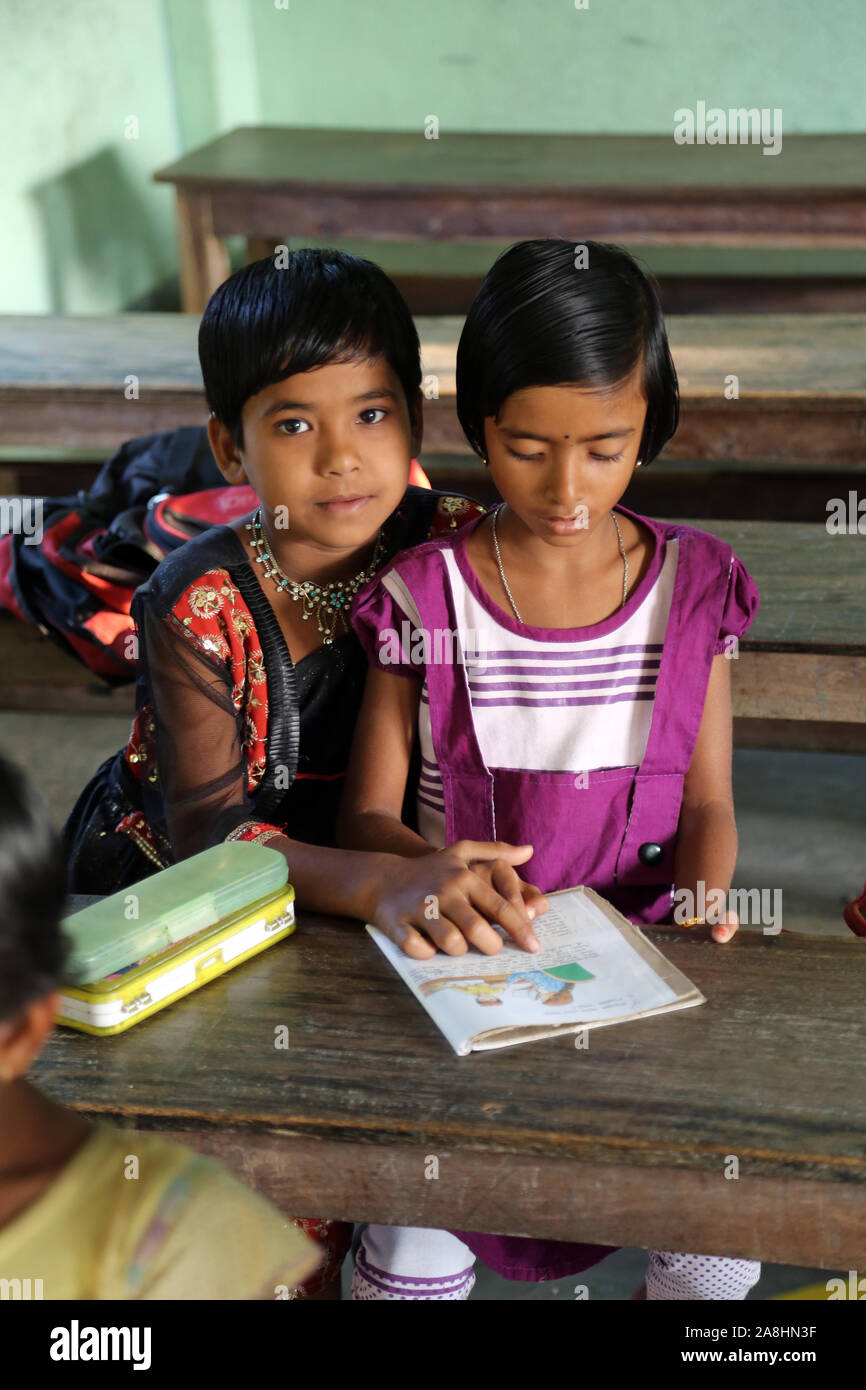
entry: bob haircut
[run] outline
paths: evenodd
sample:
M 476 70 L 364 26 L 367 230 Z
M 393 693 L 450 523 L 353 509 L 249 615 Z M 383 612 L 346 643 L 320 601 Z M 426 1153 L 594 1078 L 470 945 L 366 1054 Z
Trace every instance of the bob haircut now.
M 576 244 L 558 238 L 522 241 L 507 249 L 491 267 L 468 313 L 458 346 L 456 368 L 457 414 L 468 441 L 480 458 L 485 455 L 484 418 L 497 416 L 505 400 L 516 391 L 532 387 L 577 384 L 592 390 L 615 386 L 641 365 L 647 410 L 639 455 L 645 465 L 653 460 L 676 431 L 679 417 L 678 385 L 655 283 L 620 247 L 592 241 Z M 578 251 L 586 249 L 586 266 L 578 269 Z
M 60 926 L 66 899 L 66 878 L 63 848 L 59 833 L 55 831 L 40 793 L 26 775 L 10 760 L 0 754 L 0 1022 L 16 1017 L 27 1005 L 51 992 L 57 986 L 67 947 Z
M 314 368 L 359 357 L 384 357 L 400 379 L 413 425 L 421 379 L 420 346 L 412 315 L 395 285 L 376 264 L 339 250 L 302 249 L 288 252 L 288 266 L 278 270 L 272 257 L 261 259 L 236 272 L 217 288 L 205 308 L 198 335 L 199 357 L 209 408 L 231 433 L 237 447 L 242 447 L 241 412 L 246 401 L 271 384 Z

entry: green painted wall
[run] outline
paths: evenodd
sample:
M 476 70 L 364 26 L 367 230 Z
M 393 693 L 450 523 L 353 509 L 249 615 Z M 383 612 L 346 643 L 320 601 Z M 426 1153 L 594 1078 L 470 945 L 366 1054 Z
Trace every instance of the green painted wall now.
M 711 105 L 782 107 L 785 133 L 864 130 L 863 67 L 866 50 L 865 0 L 727 0 L 590 0 L 583 11 L 570 0 L 286 0 L 198 0 L 60 0 L 4 0 L 0 8 L 0 51 L 5 55 L 0 100 L 5 145 L 0 186 L 0 312 L 107 312 L 147 302 L 177 272 L 172 190 L 151 184 L 152 171 L 234 125 L 260 123 L 421 129 L 428 114 L 438 116 L 442 139 L 449 129 L 549 131 L 669 132 L 675 109 L 703 98 Z M 764 260 L 771 269 L 851 269 L 864 263 L 860 253 L 834 253 L 817 266 L 800 255 Z M 435 267 L 482 269 L 491 260 L 492 248 L 434 248 Z M 423 264 L 417 248 L 362 248 L 393 269 Z M 670 257 L 643 253 L 656 268 L 670 267 Z M 755 265 L 755 258 L 727 257 L 720 264 Z

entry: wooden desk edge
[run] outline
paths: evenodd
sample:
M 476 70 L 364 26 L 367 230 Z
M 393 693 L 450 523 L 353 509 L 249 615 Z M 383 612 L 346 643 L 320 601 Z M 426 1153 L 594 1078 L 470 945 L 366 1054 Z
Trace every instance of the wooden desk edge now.
M 219 1161 L 289 1215 L 449 1229 L 454 1228 L 633 1247 L 683 1250 L 835 1270 L 861 1267 L 866 1256 L 866 1194 L 861 1183 L 739 1176 L 736 1180 L 713 1174 L 669 1168 L 638 1169 L 620 1165 L 587 1164 L 467 1151 L 324 1141 L 219 1129 L 180 1128 L 161 1132 Z M 433 1157 L 438 1161 L 438 1178 L 427 1178 Z

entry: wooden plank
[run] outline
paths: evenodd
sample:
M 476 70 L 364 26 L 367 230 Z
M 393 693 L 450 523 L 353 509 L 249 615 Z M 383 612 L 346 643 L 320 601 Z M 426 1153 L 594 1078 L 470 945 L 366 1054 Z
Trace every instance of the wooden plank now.
M 500 238 L 511 241 L 554 235 L 576 243 L 590 239 L 646 246 L 861 248 L 866 245 L 866 193 L 815 189 L 798 191 L 673 189 L 660 193 L 589 188 L 576 193 L 503 190 L 455 192 L 427 189 L 414 192 L 402 187 L 352 193 L 291 185 L 272 189 L 246 187 L 239 183 L 215 189 L 210 193 L 214 231 L 219 235 L 241 234 L 267 238 L 276 226 L 288 228 L 292 236 L 340 241 L 359 236 L 377 240 L 488 241 Z M 190 182 L 180 188 L 201 187 Z
M 809 279 L 784 275 L 683 274 L 657 275 L 660 301 L 666 314 L 781 314 L 866 312 L 866 278 L 838 275 L 817 276 L 814 272 Z M 465 315 L 481 285 L 483 271 L 475 274 L 441 273 L 389 269 L 389 273 L 414 315 Z M 253 249 L 248 245 L 248 261 L 272 254 L 274 241 L 281 238 L 273 237 L 255 240 Z M 385 263 L 394 256 L 391 245 L 374 248 L 374 257 Z
M 687 315 L 670 317 L 667 327 L 684 399 L 693 405 L 763 408 L 776 402 L 795 408 L 862 409 L 866 399 L 866 314 L 820 315 Z M 144 313 L 107 316 L 0 316 L 0 379 L 4 400 L 13 392 L 82 391 L 124 395 L 127 375 L 136 375 L 139 392 L 157 391 L 169 394 L 202 393 L 196 343 L 199 319 L 194 314 Z M 440 395 L 454 395 L 456 348 L 463 322 L 460 316 L 418 317 L 425 373 L 436 376 Z M 733 373 L 739 377 L 739 400 L 724 402 L 725 377 Z M 127 400 L 131 415 L 139 402 Z
M 38 392 L 46 396 L 58 390 L 119 396 L 124 401 L 127 376 L 136 376 L 140 392 L 193 393 L 202 399 L 202 383 L 197 354 L 198 317 L 193 314 L 161 313 L 127 313 L 107 316 L 47 315 L 5 315 L 0 318 L 0 379 L 4 402 L 9 391 Z M 125 400 L 128 415 L 134 417 L 139 401 Z M 4 434 L 4 446 L 16 443 Z
M 61 649 L 51 638 L 0 608 L 0 709 L 92 714 L 99 716 L 111 713 L 133 715 L 135 706 L 134 684 L 112 688 L 70 654 Z
M 860 495 L 866 494 L 866 481 L 861 470 L 840 471 L 826 464 L 811 471 L 801 464 L 797 466 L 735 462 L 723 466 L 662 458 L 634 472 L 621 500 L 623 505 L 648 516 L 713 518 L 723 520 L 825 523 L 829 498 L 847 499 L 850 492 L 860 485 Z M 465 493 L 488 507 L 500 500 L 490 477 L 490 471 L 474 456 L 432 454 L 423 450 L 421 463 L 433 488 Z
M 207 409 L 202 390 L 186 391 L 172 388 L 144 387 L 138 401 L 125 401 L 121 390 L 92 390 L 76 387 L 70 390 L 48 388 L 41 394 L 30 390 L 25 393 L 0 388 L 0 428 L 8 442 L 27 449 L 31 444 L 45 446 L 54 442 L 98 451 L 107 458 L 125 440 L 139 435 L 206 423 Z
M 833 466 L 860 469 L 866 464 L 866 415 L 861 408 L 826 400 L 811 409 L 803 403 L 788 403 L 772 398 L 762 407 L 745 399 L 720 405 L 692 400 L 686 390 L 682 391 L 679 430 L 660 455 L 661 459 L 730 464 L 752 464 L 760 468 L 768 464 L 807 469 L 821 468 L 831 461 Z M 437 400 L 424 401 L 425 445 L 433 452 L 465 457 L 469 450 L 454 408 L 454 397 L 446 392 Z
M 830 752 L 840 754 L 852 754 L 859 757 L 866 756 L 866 723 L 813 721 L 743 717 L 735 717 L 733 732 L 735 748 L 813 752 Z
M 730 406 L 733 412 L 747 408 L 755 411 L 779 404 L 791 409 L 862 410 L 866 399 L 866 316 L 855 314 L 823 315 L 713 315 L 669 316 L 667 329 L 684 403 L 692 408 Z M 417 319 L 425 373 L 437 376 L 440 395 L 454 396 L 456 351 L 464 320 L 459 315 Z M 738 376 L 739 399 L 727 401 L 724 395 L 727 376 Z
M 859 535 L 829 535 L 824 525 L 780 522 L 749 522 L 686 518 L 683 523 L 708 531 L 731 545 L 755 578 L 761 593 L 761 607 L 741 647 L 756 653 L 782 653 L 862 659 L 866 654 L 866 624 L 862 621 L 866 606 L 866 567 L 863 562 L 864 537 Z
M 658 275 L 660 300 L 666 315 L 687 315 L 725 313 L 747 314 L 866 313 L 866 279 L 837 275 L 818 276 L 814 274 L 807 279 L 794 276 L 700 275 Z M 455 303 L 454 308 L 442 312 L 467 312 L 470 301 Z M 432 313 L 437 311 L 437 304 L 419 304 L 417 312 Z
M 866 1105 L 862 1083 L 866 1038 L 861 1023 L 866 954 L 859 941 L 744 930 L 723 950 L 709 940 L 651 935 L 707 997 L 702 1007 L 590 1033 L 586 1051 L 567 1037 L 459 1060 L 356 923 L 302 914 L 296 936 L 123 1035 L 105 1041 L 59 1029 L 33 1070 L 34 1082 L 83 1113 L 138 1127 L 176 1133 L 233 1160 L 238 1170 L 273 1192 L 282 1174 L 284 1207 L 311 1214 L 432 1224 L 735 1254 L 837 1267 L 855 1263 L 866 1247 Z M 440 1157 L 440 1182 L 424 1182 L 423 1157 Z M 288 1026 L 288 1049 L 274 1048 L 275 1028 Z M 739 1180 L 723 1176 L 731 1154 L 739 1159 Z
M 822 725 L 838 723 L 866 723 L 866 657 L 817 654 L 795 655 L 772 649 L 762 651 L 751 649 L 748 636 L 741 644 L 739 658 L 732 663 L 732 694 L 734 714 L 741 718 L 810 721 Z M 862 627 L 854 632 L 862 635 Z
M 340 1144 L 213 1128 L 177 1129 L 159 1124 L 159 1131 L 223 1162 L 244 1182 L 258 1190 L 288 1216 L 328 1214 L 333 1219 L 444 1229 L 467 1229 L 467 1210 L 474 1228 L 493 1233 L 576 1240 L 621 1247 L 653 1249 L 712 1250 L 719 1255 L 830 1269 L 858 1267 L 866 1239 L 863 1196 L 860 1188 L 834 1184 L 831 1201 L 823 1185 L 794 1179 L 778 1182 L 740 1177 L 736 1182 L 720 1182 L 718 1176 L 657 1169 L 532 1160 L 449 1149 L 439 1153 L 440 1181 L 424 1180 L 429 1153 L 422 1148 Z M 552 1189 L 561 1195 L 561 1206 L 555 1210 L 544 1193 Z
M 866 463 L 866 315 L 700 316 L 673 317 L 668 321 L 672 351 L 681 378 L 682 424 L 663 457 L 813 467 L 856 468 Z M 108 317 L 0 316 L 0 429 L 6 446 L 50 446 L 109 449 L 135 434 L 203 422 L 206 412 L 195 345 L 198 321 L 195 315 L 133 314 Z M 425 446 L 429 451 L 467 455 L 468 447 L 456 418 L 454 368 L 461 318 L 417 319 L 422 339 L 425 375 L 436 377 L 439 398 L 425 401 Z M 725 400 L 725 377 L 738 376 L 740 399 Z M 129 378 L 134 376 L 139 399 L 126 399 Z
M 354 130 L 252 126 L 233 129 L 159 170 L 155 180 L 210 189 L 228 186 L 278 188 L 287 186 L 396 193 L 430 189 L 479 190 L 487 194 L 546 190 L 552 193 L 620 189 L 711 194 L 718 190 L 794 191 L 835 190 L 864 194 L 863 171 L 866 166 L 866 134 L 785 135 L 782 157 L 764 157 L 758 147 L 677 145 L 671 135 L 590 135 L 444 131 L 441 139 L 426 139 L 422 125 L 416 131 Z

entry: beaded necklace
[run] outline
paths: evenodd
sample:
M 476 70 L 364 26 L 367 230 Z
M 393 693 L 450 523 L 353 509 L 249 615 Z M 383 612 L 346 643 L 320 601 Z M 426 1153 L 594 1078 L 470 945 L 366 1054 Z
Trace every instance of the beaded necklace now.
M 286 575 L 274 558 L 266 543 L 262 523 L 262 509 L 259 505 L 252 522 L 246 523 L 245 529 L 252 532 L 251 546 L 257 551 L 256 564 L 263 564 L 265 577 L 272 580 L 278 588 L 288 593 L 293 600 L 302 604 L 302 619 L 307 620 L 315 614 L 319 633 L 324 634 L 324 645 L 332 644 L 338 619 L 346 616 L 355 594 L 375 574 L 383 559 L 385 549 L 384 528 L 380 528 L 373 557 L 365 568 L 349 579 L 321 585 L 308 581 L 296 581 Z

